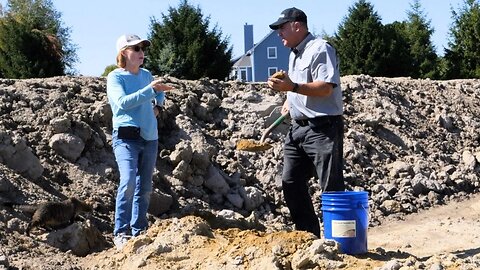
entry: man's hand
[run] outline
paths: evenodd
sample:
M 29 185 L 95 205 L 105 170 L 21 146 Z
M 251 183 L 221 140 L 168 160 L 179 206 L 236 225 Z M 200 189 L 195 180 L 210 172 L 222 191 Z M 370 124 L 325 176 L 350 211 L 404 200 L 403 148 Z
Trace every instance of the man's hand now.
M 294 84 L 289 77 L 288 74 L 284 73 L 284 77 L 283 79 L 275 78 L 273 76 L 268 79 L 268 86 L 274 90 L 284 92 L 293 90 Z
M 270 77 L 274 78 L 283 79 L 285 76 L 285 72 L 283 70 L 279 70 L 281 71 L 278 71 L 271 75 L 273 76 Z

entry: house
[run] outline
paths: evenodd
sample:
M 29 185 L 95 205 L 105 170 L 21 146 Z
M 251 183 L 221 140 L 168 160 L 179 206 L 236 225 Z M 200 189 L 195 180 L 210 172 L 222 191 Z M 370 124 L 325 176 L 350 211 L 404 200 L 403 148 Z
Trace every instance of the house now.
M 253 25 L 245 24 L 244 27 L 244 54 L 233 60 L 232 75 L 233 79 L 235 80 L 247 82 L 265 82 L 274 73 L 280 70 L 288 70 L 288 61 L 290 50 L 284 46 L 276 31 L 273 30 L 258 43 L 254 45 L 253 38 Z

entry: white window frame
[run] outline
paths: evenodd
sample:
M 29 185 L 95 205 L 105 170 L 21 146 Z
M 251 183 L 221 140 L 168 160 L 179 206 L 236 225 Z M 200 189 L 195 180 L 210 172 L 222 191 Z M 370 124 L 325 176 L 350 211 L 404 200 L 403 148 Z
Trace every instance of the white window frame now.
M 239 77 L 240 81 L 247 81 L 248 79 L 248 71 L 246 67 L 243 67 L 239 68 Z M 244 79 L 242 75 L 245 75 L 245 77 Z
M 267 59 L 277 59 L 278 55 L 277 57 L 277 47 L 267 47 Z M 273 50 L 274 56 L 270 56 L 270 50 Z
M 278 71 L 278 67 L 268 67 L 267 72 L 267 77 L 271 77 L 271 75 L 272 75 L 276 72 Z M 274 72 L 271 72 L 272 71 Z

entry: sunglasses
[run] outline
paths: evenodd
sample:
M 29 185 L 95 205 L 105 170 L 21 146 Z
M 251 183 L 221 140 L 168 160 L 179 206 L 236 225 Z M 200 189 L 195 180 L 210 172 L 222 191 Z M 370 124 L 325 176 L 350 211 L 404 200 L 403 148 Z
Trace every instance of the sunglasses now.
M 145 52 L 146 48 L 145 48 L 141 46 L 136 45 L 134 46 L 127 47 L 132 49 L 136 52 L 139 52 L 140 50 L 144 52 Z

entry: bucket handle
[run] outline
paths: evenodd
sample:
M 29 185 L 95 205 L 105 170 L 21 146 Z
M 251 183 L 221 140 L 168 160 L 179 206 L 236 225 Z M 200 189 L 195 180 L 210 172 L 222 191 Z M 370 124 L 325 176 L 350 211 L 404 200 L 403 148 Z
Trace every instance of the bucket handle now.
M 358 204 L 367 214 L 369 220 L 371 220 L 371 216 L 370 215 L 371 213 L 365 208 L 361 202 L 358 203 Z M 368 205 L 368 202 L 367 203 Z

